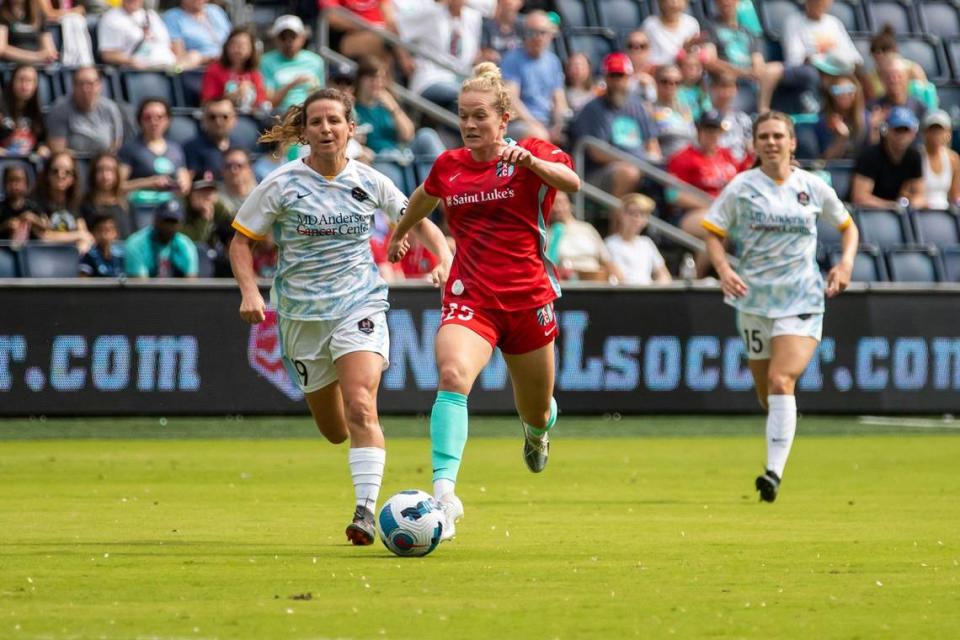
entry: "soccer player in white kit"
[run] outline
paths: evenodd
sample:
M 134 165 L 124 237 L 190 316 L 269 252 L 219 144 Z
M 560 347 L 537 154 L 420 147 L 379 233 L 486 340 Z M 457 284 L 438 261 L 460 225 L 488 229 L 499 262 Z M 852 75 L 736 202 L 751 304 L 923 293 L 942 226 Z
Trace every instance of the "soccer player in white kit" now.
M 766 424 L 767 462 L 765 471 L 754 481 L 762 501 L 775 501 L 796 429 L 795 384 L 814 354 L 822 334 L 824 298 L 838 295 L 848 286 L 860 237 L 849 213 L 833 189 L 820 178 L 791 164 L 797 140 L 790 117 L 780 112 L 767 112 L 758 118 L 754 127 L 754 145 L 759 156 L 760 166 L 739 174 L 726 186 L 711 207 L 703 223 L 708 232 L 707 252 L 719 277 L 726 302 L 736 308 L 739 333 L 743 337 L 759 402 L 768 412 Z M 842 259 L 829 271 L 825 287 L 816 261 L 817 219 L 821 216 L 841 231 Z M 740 246 L 739 264 L 736 272 L 727 261 L 723 241 L 730 235 Z
M 259 291 L 253 267 L 252 246 L 272 231 L 280 255 L 270 298 L 276 303 L 282 354 L 289 373 L 303 391 L 312 416 L 322 435 L 336 445 L 350 439 L 349 463 L 356 495 L 356 508 L 345 535 L 355 545 L 371 545 L 375 536 L 374 515 L 385 463 L 384 439 L 377 414 L 376 399 L 382 371 L 388 367 L 387 286 L 373 261 L 369 242 L 374 214 L 378 208 L 397 221 L 407 205 L 407 198 L 388 178 L 368 166 L 346 158 L 347 143 L 355 131 L 352 98 L 337 89 L 324 89 L 311 94 L 302 105 L 291 107 L 280 123 L 259 138 L 264 142 L 308 142 L 310 155 L 287 163 L 267 176 L 246 199 L 232 225 L 237 231 L 230 247 L 231 264 L 242 295 L 239 313 L 245 322 L 257 323 L 265 320 L 265 302 Z M 441 231 L 426 219 L 418 227 L 419 238 L 441 259 L 432 276 L 438 286 L 446 280 L 452 258 Z

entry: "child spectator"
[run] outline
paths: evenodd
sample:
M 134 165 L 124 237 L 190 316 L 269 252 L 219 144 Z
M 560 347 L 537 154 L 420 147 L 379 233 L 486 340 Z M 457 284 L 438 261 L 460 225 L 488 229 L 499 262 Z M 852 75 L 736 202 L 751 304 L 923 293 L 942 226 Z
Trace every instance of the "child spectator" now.
M 680 50 L 677 61 L 681 74 L 682 81 L 677 91 L 677 100 L 686 106 L 694 120 L 698 120 L 702 113 L 712 108 L 710 98 L 706 88 L 703 63 L 704 51 L 698 46 L 690 46 Z
M 134 230 L 125 193 L 125 186 L 121 178 L 119 160 L 112 154 L 100 154 L 93 159 L 90 166 L 87 191 L 80 208 L 80 213 L 89 228 L 93 229 L 93 221 L 98 218 L 108 216 L 113 219 L 114 225 L 121 239 L 126 239 Z
M 26 168 L 19 164 L 7 164 L 4 169 L 2 178 L 4 197 L 0 202 L 0 240 L 11 240 L 18 245 L 26 243 L 29 239 L 41 239 L 49 226 L 49 222 L 43 214 L 40 205 L 28 198 L 29 190 L 29 182 Z
M 201 90 L 201 103 L 225 97 L 231 101 L 240 113 L 249 113 L 262 107 L 266 99 L 266 92 L 259 68 L 259 57 L 253 33 L 248 28 L 236 28 L 228 36 L 219 59 L 210 63 L 204 73 Z
M 673 280 L 657 247 L 649 237 L 640 235 L 646 227 L 655 208 L 655 202 L 650 198 L 640 193 L 631 193 L 621 198 L 622 208 L 617 212 L 618 222 L 618 233 L 607 237 L 605 243 L 613 263 L 617 265 L 622 275 L 622 283 L 632 285 L 647 285 L 653 282 L 668 283 Z
M 79 204 L 83 193 L 77 177 L 76 161 L 71 153 L 63 151 L 52 154 L 39 178 L 34 190 L 34 196 L 49 224 L 41 239 L 48 242 L 75 243 L 80 253 L 85 253 L 94 241 L 83 219 L 79 214 Z
M 98 215 L 91 221 L 91 228 L 94 240 L 94 245 L 86 254 L 81 257 L 79 267 L 79 275 L 87 277 L 118 277 L 123 275 L 123 262 L 122 247 L 117 244 L 119 234 L 113 217 L 109 215 Z
M 13 71 L 0 100 L 0 155 L 18 155 L 25 156 L 36 152 L 43 157 L 49 156 L 50 151 L 45 143 L 46 131 L 38 95 L 38 73 L 34 67 L 27 65 L 18 65 Z

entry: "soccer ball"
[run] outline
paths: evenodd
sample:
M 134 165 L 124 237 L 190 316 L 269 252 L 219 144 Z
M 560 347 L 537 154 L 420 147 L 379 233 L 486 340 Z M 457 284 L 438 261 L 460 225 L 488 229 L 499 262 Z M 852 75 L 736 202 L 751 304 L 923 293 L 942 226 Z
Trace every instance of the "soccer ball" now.
M 381 540 L 390 551 L 399 556 L 409 557 L 424 556 L 433 551 L 439 544 L 445 521 L 442 509 L 428 493 L 418 490 L 405 490 L 394 495 L 384 503 L 377 517 L 377 524 Z

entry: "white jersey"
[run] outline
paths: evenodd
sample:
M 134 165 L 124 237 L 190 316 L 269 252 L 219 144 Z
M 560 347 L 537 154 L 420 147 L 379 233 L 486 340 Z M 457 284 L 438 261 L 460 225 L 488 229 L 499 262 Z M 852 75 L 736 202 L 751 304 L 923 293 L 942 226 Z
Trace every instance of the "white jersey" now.
M 281 317 L 294 320 L 326 320 L 344 317 L 361 304 L 381 303 L 384 310 L 388 309 L 387 288 L 373 260 L 369 242 L 375 213 L 379 208 L 395 221 L 400 217 L 407 204 L 407 198 L 388 178 L 367 165 L 351 160 L 337 176 L 328 179 L 308 166 L 302 158 L 285 164 L 268 175 L 251 193 L 241 207 L 233 223 L 234 228 L 248 237 L 258 240 L 265 238 L 271 229 L 278 248 L 278 264 L 271 297 Z
M 770 318 L 778 318 L 813 313 L 822 313 L 824 309 L 824 284 L 816 260 L 817 236 L 817 218 L 822 215 L 828 223 L 844 230 L 851 222 L 851 216 L 834 190 L 820 178 L 806 171 L 794 168 L 788 179 L 782 184 L 777 183 L 758 168 L 738 174 L 724 189 L 712 205 L 703 223 L 704 227 L 720 237 L 732 236 L 740 248 L 740 263 L 736 271 L 748 286 L 748 293 L 742 298 L 727 298 L 726 302 L 743 312 Z

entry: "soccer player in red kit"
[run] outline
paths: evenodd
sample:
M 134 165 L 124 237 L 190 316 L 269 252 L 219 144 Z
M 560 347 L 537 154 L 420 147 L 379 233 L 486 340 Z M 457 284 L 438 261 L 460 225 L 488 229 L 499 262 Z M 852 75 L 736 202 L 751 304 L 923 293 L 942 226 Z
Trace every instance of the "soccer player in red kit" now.
M 464 146 L 439 155 L 425 183 L 415 190 L 391 240 L 387 255 L 394 261 L 404 254 L 406 234 L 442 201 L 449 227 L 457 247 L 443 296 L 442 317 L 435 343 L 439 380 L 438 394 L 431 413 L 431 432 L 434 492 L 447 517 L 443 540 L 452 537 L 464 509 L 454 490 L 468 431 L 467 395 L 497 346 L 501 348 L 512 380 L 515 402 L 524 430 L 524 460 L 532 472 L 541 472 L 546 464 L 549 446 L 548 432 L 557 419 L 557 407 L 553 396 L 555 364 L 553 343 L 558 331 L 552 303 L 561 294 L 554 267 L 546 257 L 546 224 L 556 191 L 576 192 L 581 186 L 568 155 L 552 144 L 533 138 L 516 143 L 504 137 L 510 114 L 510 98 L 497 66 L 482 62 L 462 85 L 459 100 L 459 124 Z

